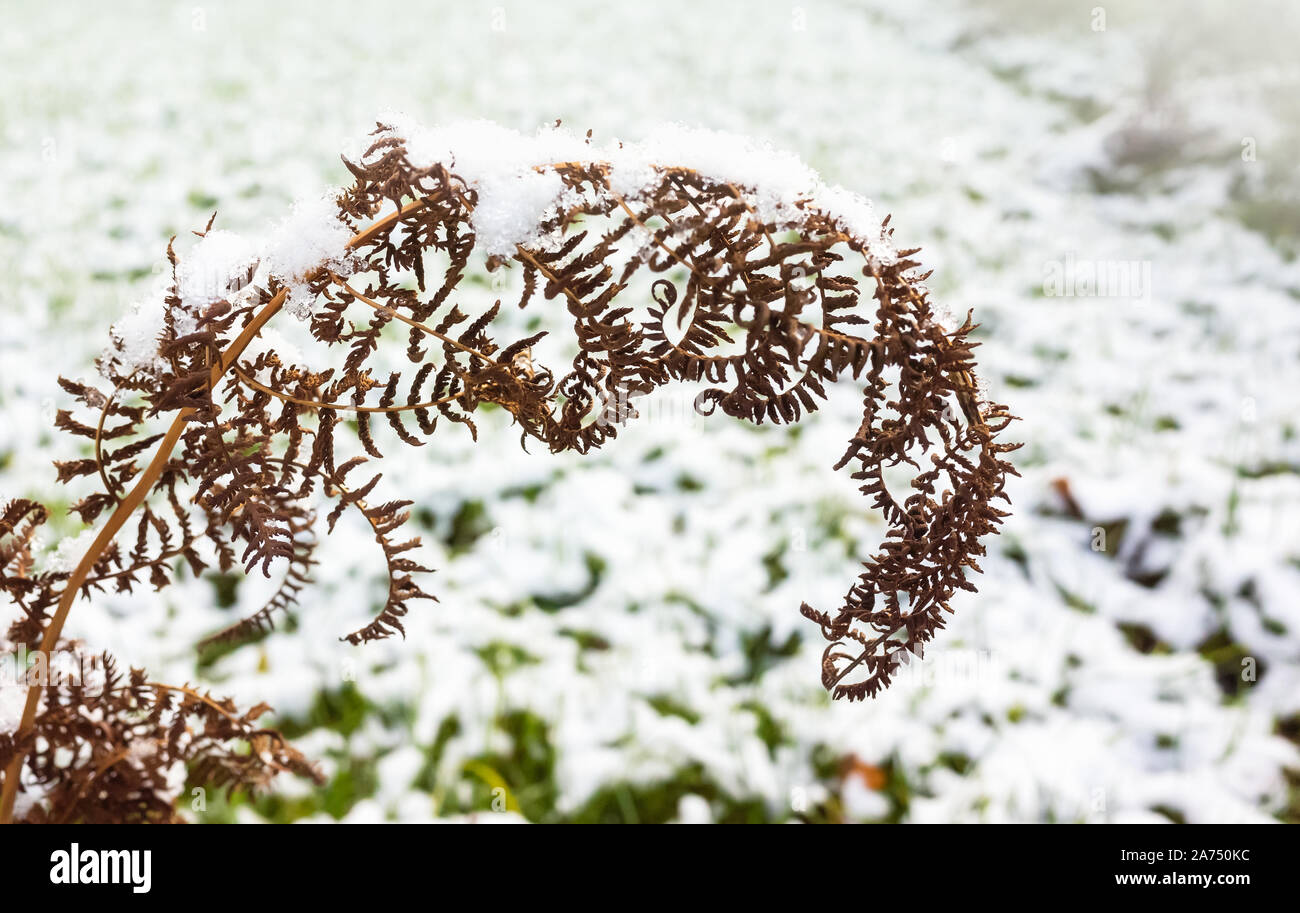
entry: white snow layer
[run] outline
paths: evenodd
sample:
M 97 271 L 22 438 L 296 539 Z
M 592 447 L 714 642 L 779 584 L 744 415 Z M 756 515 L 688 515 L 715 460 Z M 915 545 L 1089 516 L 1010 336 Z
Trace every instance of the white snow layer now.
M 421 168 L 441 163 L 477 191 L 478 200 L 471 218 L 478 242 L 487 255 L 510 255 L 516 246 L 536 240 L 540 219 L 561 202 L 562 181 L 545 166 L 571 161 L 602 162 L 610 164 L 610 188 L 624 199 L 635 199 L 657 186 L 660 167 L 681 166 L 698 172 L 704 177 L 752 191 L 760 217 L 783 225 L 797 220 L 799 205 L 810 201 L 838 220 L 845 231 L 870 242 L 877 242 L 881 225 L 869 201 L 840 187 L 829 187 L 795 155 L 740 135 L 672 123 L 657 126 L 638 142 L 615 140 L 597 146 L 560 127 L 545 127 L 531 136 L 481 120 L 426 128 L 404 113 L 390 113 L 378 119 L 392 128 L 392 135 L 405 139 L 410 161 Z
M 400 112 L 379 118 L 406 142 L 409 160 L 420 168 L 442 163 L 477 193 L 471 220 L 479 250 L 487 256 L 508 255 L 539 238 L 544 217 L 570 202 L 560 176 L 545 166 L 568 161 L 609 162 L 611 190 L 631 200 L 657 185 L 657 166 L 682 166 L 752 192 L 759 216 L 783 226 L 799 219 L 799 208 L 811 203 L 837 220 L 843 230 L 870 243 L 877 258 L 888 259 L 893 251 L 880 237 L 881 223 L 869 201 L 841 187 L 828 187 L 797 156 L 738 135 L 668 123 L 654 130 L 640 143 L 614 141 L 599 148 L 563 129 L 549 126 L 530 136 L 483 120 L 426 128 Z M 208 305 L 229 296 L 230 282 L 259 262 L 258 279 L 277 279 L 289 290 L 284 309 L 303 320 L 314 312 L 314 298 L 306 281 L 323 267 L 348 276 L 351 266 L 346 245 L 354 233 L 339 217 L 333 193 L 300 199 L 260 244 L 227 230 L 212 230 L 180 258 L 179 288 L 184 307 L 195 317 Z M 163 317 L 160 288 L 113 328 L 121 343 L 116 359 L 124 365 L 145 366 L 155 361 Z
M 478 444 L 448 427 L 418 450 L 381 438 L 384 496 L 414 500 L 421 562 L 440 570 L 422 583 L 442 601 L 412 606 L 405 638 L 354 650 L 336 639 L 365 621 L 384 585 L 373 540 L 346 519 L 324 544 L 298 626 L 198 669 L 193 643 L 261 603 L 273 581 L 243 580 L 235 609 L 218 606 L 211 580 L 186 578 L 161 593 L 97 593 L 72 612 L 68 631 L 165 681 L 192 681 L 304 720 L 319 695 L 348 687 L 386 711 L 347 734 L 320 727 L 296 742 L 330 774 L 363 764 L 384 781 L 353 813 L 390 819 L 447 818 L 443 797 L 467 795 L 465 761 L 515 749 L 501 719 L 528 712 L 545 724 L 561 814 L 599 794 L 657 784 L 697 765 L 718 789 L 677 807 L 684 821 L 718 814 L 728 798 L 760 802 L 774 818 L 832 801 L 851 819 L 873 820 L 884 806 L 822 763 L 852 756 L 906 780 L 910 799 L 889 812 L 906 821 L 1269 821 L 1296 808 L 1285 776 L 1300 765 L 1290 728 L 1300 709 L 1300 479 L 1294 391 L 1300 387 L 1300 266 L 1242 218 L 1237 193 L 1295 160 L 1280 143 L 1290 125 L 1251 93 L 1267 49 L 1251 34 L 1249 66 L 1208 79 L 1152 79 L 1165 98 L 1148 93 L 1144 44 L 1165 48 L 1197 18 L 1112 15 L 1106 33 L 983 21 L 962 3 L 800 3 L 803 30 L 753 4 L 510 5 L 499 33 L 473 3 L 440 8 L 437 28 L 456 39 L 456 54 L 366 33 L 345 44 L 282 40 L 294 17 L 275 5 L 231 0 L 197 32 L 186 9 L 174 16 L 175 38 L 142 55 L 99 55 L 105 40 L 129 45 L 158 15 L 129 7 L 99 21 L 51 3 L 5 34 L 8 67 L 0 140 L 9 196 L 1 217 L 0 490 L 62 503 L 48 459 L 73 457 L 76 443 L 47 431 L 54 406 L 67 403 L 53 378 L 84 374 L 103 343 L 105 318 L 141 296 L 167 238 L 221 210 L 220 225 L 250 237 L 344 174 L 333 152 L 379 106 L 403 107 L 432 122 L 479 117 L 529 127 L 558 117 L 598 137 L 645 137 L 654 122 L 710 124 L 800 153 L 828 180 L 871 195 L 928 269 L 936 299 L 980 321 L 979 369 L 993 396 L 1020 416 L 1013 514 L 990 545 L 978 594 L 960 594 L 950 624 L 890 691 L 865 704 L 830 704 L 817 682 L 822 642 L 797 611 L 800 600 L 833 609 L 882 531 L 851 483 L 828 470 L 861 413 L 851 387 L 794 433 L 723 420 L 635 421 L 601 451 L 583 457 L 520 451 L 517 430 L 484 414 Z M 1149 264 L 1146 300 L 1044 295 L 1044 273 L 1069 262 Z M 1184 112 L 1171 166 L 1113 161 L 1163 122 L 1151 106 Z M 456 294 L 466 310 L 518 291 L 516 270 L 473 271 Z M 314 4 L 321 35 L 354 32 L 351 5 Z M 485 533 L 468 545 L 448 546 L 454 516 L 482 516 Z M 750 677 L 747 646 L 794 643 Z M 630 195 L 652 178 L 626 160 L 615 174 Z M 434 755 L 441 762 L 414 783 L 409 747 Z M 332 91 L 301 93 L 289 73 L 309 73 Z M 539 316 L 544 330 L 565 319 L 539 305 L 519 318 Z M 772 553 L 790 576 L 773 583 L 761 558 Z M 282 776 L 277 794 L 310 794 L 309 786 Z M 1241 159 L 1243 133 L 1258 140 L 1258 161 Z M 695 722 L 650 706 L 666 695 Z M 195 188 L 220 201 L 182 211 Z M 1062 479 L 1085 518 L 1063 511 Z M 578 601 L 551 611 L 538 600 L 569 595 Z M 587 554 L 604 563 L 590 593 Z M 571 158 L 573 139 L 539 157 Z M 288 338 L 305 328 L 291 319 L 275 327 Z M 1114 550 L 1093 551 L 1100 528 Z M 1246 0 L 1232 19 L 1252 25 Z

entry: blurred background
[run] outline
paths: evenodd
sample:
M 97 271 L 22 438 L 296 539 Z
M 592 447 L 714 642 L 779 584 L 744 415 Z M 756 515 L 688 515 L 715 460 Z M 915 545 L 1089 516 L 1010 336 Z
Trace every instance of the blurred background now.
M 768 139 L 892 214 L 900 243 L 921 246 L 934 296 L 956 313 L 975 308 L 987 392 L 1021 416 L 1013 515 L 991 545 L 979 594 L 960 594 L 949 627 L 886 693 L 864 704 L 830 704 L 818 681 L 822 639 L 797 606 L 834 607 L 883 531 L 849 481 L 830 472 L 860 408 L 851 395 L 794 428 L 759 428 L 662 409 L 592 456 L 525 454 L 499 415 L 486 415 L 479 445 L 450 427 L 421 450 L 391 448 L 384 468 L 388 494 L 414 500 L 437 603 L 418 604 L 405 639 L 353 649 L 337 640 L 382 603 L 382 561 L 361 529 L 343 527 L 322 546 L 318 586 L 281 630 L 239 649 L 196 654 L 195 642 L 257 606 L 266 581 L 208 574 L 160 592 L 82 601 L 67 631 L 155 675 L 276 707 L 278 723 L 329 775 L 323 789 L 282 778 L 267 797 L 208 801 L 195 820 L 864 821 L 1300 821 L 1300 414 L 1300 64 L 1300 7 L 1280 0 L 1181 3 L 1014 0 L 604 4 L 461 0 L 455 3 L 1 4 L 0 49 L 0 495 L 69 504 L 49 461 L 75 457 L 76 441 L 52 432 L 58 375 L 91 377 L 109 327 L 157 280 L 171 234 L 182 254 L 215 209 L 219 228 L 256 235 L 298 199 L 348 179 L 338 156 L 389 110 L 429 123 L 482 117 L 528 132 L 558 119 L 576 131 L 632 140 L 672 120 Z M 486 273 L 466 279 L 464 296 L 493 295 Z

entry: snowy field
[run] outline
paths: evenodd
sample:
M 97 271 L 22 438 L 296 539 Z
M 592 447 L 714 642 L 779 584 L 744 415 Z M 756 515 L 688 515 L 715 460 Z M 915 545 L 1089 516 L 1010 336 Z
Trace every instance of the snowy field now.
M 344 525 L 324 544 L 318 583 L 286 629 L 223 655 L 196 655 L 196 641 L 257 606 L 265 580 L 191 576 L 159 594 L 106 595 L 76 606 L 67 631 L 166 681 L 193 681 L 249 704 L 263 700 L 330 779 L 323 789 L 282 777 L 269 797 L 210 804 L 197 820 L 1010 821 L 1300 821 L 1300 177 L 1300 70 L 1294 58 L 1300 11 L 1284 3 L 1130 3 L 943 2 L 546 4 L 493 0 L 444 4 L 210 4 L 14 7 L 0 32 L 0 269 L 0 495 L 68 505 L 49 461 L 80 454 L 51 424 L 65 400 L 55 377 L 90 377 L 108 330 L 155 281 L 171 234 L 182 256 L 215 208 L 218 228 L 257 236 L 301 198 L 348 180 L 339 158 L 385 112 L 401 110 L 426 123 L 483 117 L 526 132 L 556 121 L 608 143 L 674 120 L 768 140 L 891 213 L 901 243 L 921 246 L 935 298 L 957 314 L 975 308 L 988 393 L 1020 416 L 1013 515 L 928 654 L 874 701 L 831 704 L 818 682 L 822 638 L 797 607 L 833 608 L 883 530 L 849 480 L 829 471 L 860 414 L 852 390 L 791 430 L 697 417 L 670 398 L 595 455 L 524 453 L 499 413 L 485 416 L 478 446 L 453 426 L 422 449 L 388 448 L 384 482 L 390 495 L 413 499 L 438 602 L 416 604 L 406 638 L 355 649 L 339 641 L 383 602 L 382 560 L 362 529 Z M 497 295 L 485 272 L 462 286 L 478 302 Z

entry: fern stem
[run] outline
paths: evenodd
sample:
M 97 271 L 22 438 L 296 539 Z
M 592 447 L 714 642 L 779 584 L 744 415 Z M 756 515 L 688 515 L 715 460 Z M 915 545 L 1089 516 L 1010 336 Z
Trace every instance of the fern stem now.
M 55 613 L 46 629 L 38 651 L 46 655 L 47 664 L 56 646 L 71 608 L 82 586 L 105 550 L 139 505 L 145 501 L 169 462 L 171 453 L 182 434 L 193 409 L 184 409 L 177 415 L 156 450 L 152 460 L 128 495 L 119 502 L 115 510 L 73 571 L 64 587 Z M 287 294 L 283 289 L 254 317 L 223 355 L 221 365 L 214 365 L 209 383 L 212 389 L 223 373 L 255 338 L 269 319 L 281 309 Z M 5 773 L 3 792 L 0 796 L 0 823 L 11 823 L 18 782 L 25 754 L 17 751 Z M 24 711 L 17 732 L 22 732 L 33 725 L 44 685 L 38 682 L 29 687 Z

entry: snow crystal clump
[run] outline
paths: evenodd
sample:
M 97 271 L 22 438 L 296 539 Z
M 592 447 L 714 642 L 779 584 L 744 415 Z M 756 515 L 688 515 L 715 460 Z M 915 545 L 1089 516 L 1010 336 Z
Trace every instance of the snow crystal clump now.
M 635 197 L 651 191 L 658 182 L 656 166 L 680 166 L 692 169 L 708 179 L 746 189 L 753 197 L 758 217 L 784 226 L 799 223 L 802 207 L 810 204 L 835 220 L 845 232 L 871 243 L 873 254 L 882 262 L 891 262 L 895 253 L 890 245 L 880 243 L 881 220 L 868 200 L 839 186 L 827 187 L 814 170 L 793 154 L 747 137 L 672 124 L 658 128 L 639 144 L 625 144 L 608 152 L 611 164 L 610 187 L 623 197 Z
M 137 370 L 149 369 L 159 363 L 159 341 L 165 330 L 166 292 L 160 285 L 151 296 L 134 304 L 131 311 L 111 326 L 109 335 L 115 344 L 104 353 L 105 369 L 110 365 L 116 366 L 121 373 L 129 374 Z
M 555 171 L 537 170 L 540 166 L 566 161 L 593 159 L 592 148 L 585 141 L 558 127 L 544 128 L 531 137 L 483 120 L 432 128 L 423 127 L 399 113 L 382 118 L 406 144 L 407 156 L 413 165 L 424 168 L 440 162 L 468 184 L 477 196 L 470 220 L 480 249 L 489 256 L 509 255 L 519 245 L 535 240 L 540 233 L 538 226 L 550 210 L 554 209 L 566 186 Z
M 285 309 L 301 319 L 307 319 L 313 313 L 315 296 L 310 291 L 307 280 L 320 268 L 327 268 L 345 277 L 352 272 L 347 246 L 353 235 L 352 229 L 339 219 L 336 200 L 330 195 L 296 201 L 289 215 L 274 228 L 263 252 L 262 263 L 268 276 L 279 280 L 288 290 Z
M 890 265 L 897 260 L 896 250 L 889 239 L 882 237 L 883 225 L 870 201 L 838 185 L 834 187 L 821 189 L 817 197 L 816 204 L 819 209 L 837 222 L 845 232 L 869 243 L 871 256 L 882 265 Z
M 611 166 L 610 186 L 623 197 L 636 197 L 652 189 L 657 181 L 654 166 L 679 166 L 691 169 L 711 180 L 747 188 L 756 198 L 758 213 L 761 218 L 779 223 L 791 222 L 797 218 L 796 203 L 816 196 L 823 185 L 815 172 L 794 155 L 750 138 L 718 131 L 692 128 L 679 124 L 667 124 L 654 130 L 640 143 L 623 145 L 609 151 Z
M 255 245 L 239 235 L 229 231 L 209 231 L 180 261 L 176 271 L 176 290 L 183 306 L 172 313 L 176 334 L 183 337 L 197 328 L 199 315 L 210 305 L 229 296 L 231 282 L 243 276 L 256 259 Z M 114 324 L 109 332 L 115 344 L 103 355 L 107 366 L 115 366 L 122 373 L 151 369 L 160 366 L 159 342 L 166 329 L 165 318 L 172 283 L 169 275 L 157 279 L 149 295 L 132 305 L 132 310 Z
M 178 270 L 178 282 L 179 296 L 187 310 L 196 315 L 204 308 L 229 296 L 232 283 L 243 276 L 255 260 L 255 248 L 252 242 L 233 232 L 218 230 L 207 232 L 186 256 L 182 257 Z
M 879 242 L 881 223 L 868 201 L 839 187 L 829 188 L 797 156 L 743 136 L 671 123 L 654 130 L 640 143 L 613 142 L 600 147 L 559 128 L 545 128 L 531 137 L 484 120 L 426 128 L 401 113 L 381 117 L 393 136 L 404 140 L 409 161 L 421 169 L 440 163 L 466 182 L 477 196 L 471 220 L 480 248 L 490 256 L 511 254 L 517 246 L 538 240 L 540 221 L 569 202 L 560 176 L 542 166 L 568 161 L 608 162 L 610 190 L 627 199 L 640 198 L 657 187 L 661 165 L 690 168 L 708 179 L 746 189 L 760 218 L 781 226 L 800 223 L 802 207 L 809 202 L 821 208 L 847 231 L 871 243 L 881 262 L 892 260 L 893 250 Z

